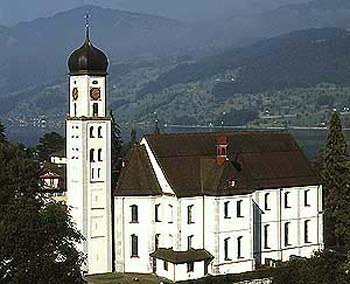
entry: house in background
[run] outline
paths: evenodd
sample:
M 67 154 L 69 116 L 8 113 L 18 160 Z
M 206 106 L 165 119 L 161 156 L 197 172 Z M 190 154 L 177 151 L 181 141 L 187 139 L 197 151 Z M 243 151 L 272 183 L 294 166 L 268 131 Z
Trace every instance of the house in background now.
M 142 139 L 140 145 L 135 145 L 129 154 L 126 166 L 122 171 L 115 193 L 115 232 L 116 271 L 121 272 L 136 272 L 149 273 L 154 272 L 173 281 L 179 281 L 198 278 L 208 275 L 218 275 L 251 271 L 263 264 L 270 264 L 272 260 L 287 261 L 292 255 L 308 257 L 315 251 L 323 248 L 322 197 L 322 188 L 319 178 L 314 172 L 304 155 L 288 132 L 227 132 L 218 133 L 161 134 L 147 135 Z
M 65 172 L 66 168 L 65 165 L 57 165 L 52 163 L 46 162 L 41 165 L 39 172 L 39 188 L 40 192 L 45 194 L 48 197 L 50 197 L 58 201 L 66 202 L 67 200 L 65 182 Z

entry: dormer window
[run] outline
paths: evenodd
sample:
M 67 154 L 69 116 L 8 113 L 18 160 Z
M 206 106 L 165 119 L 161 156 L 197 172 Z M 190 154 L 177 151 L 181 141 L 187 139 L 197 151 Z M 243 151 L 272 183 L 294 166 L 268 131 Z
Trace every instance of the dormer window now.
M 232 188 L 236 186 L 236 181 L 234 180 L 229 180 L 228 183 L 228 187 Z

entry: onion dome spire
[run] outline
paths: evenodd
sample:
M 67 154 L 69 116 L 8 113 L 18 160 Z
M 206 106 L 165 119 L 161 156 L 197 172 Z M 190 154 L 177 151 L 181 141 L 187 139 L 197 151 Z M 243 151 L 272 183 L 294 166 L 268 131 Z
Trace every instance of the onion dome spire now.
M 85 41 L 82 46 L 73 52 L 70 56 L 68 62 L 69 74 L 74 76 L 79 75 L 100 75 L 104 76 L 107 75 L 108 61 L 107 57 L 104 52 L 99 49 L 94 47 L 90 39 L 90 24 L 89 20 L 91 16 L 87 13 L 85 17 Z

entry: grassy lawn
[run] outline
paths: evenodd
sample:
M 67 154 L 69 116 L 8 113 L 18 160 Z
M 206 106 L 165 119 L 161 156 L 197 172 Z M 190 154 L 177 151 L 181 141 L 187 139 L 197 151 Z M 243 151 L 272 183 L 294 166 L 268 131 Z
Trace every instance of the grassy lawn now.
M 109 274 L 104 274 L 88 276 L 87 275 L 86 279 L 89 284 L 129 284 L 133 283 L 148 284 L 157 284 L 161 283 L 162 280 L 164 284 L 171 282 L 167 282 L 153 275 L 147 274 L 130 274 L 124 273 L 126 274 L 114 273 L 107 273 Z

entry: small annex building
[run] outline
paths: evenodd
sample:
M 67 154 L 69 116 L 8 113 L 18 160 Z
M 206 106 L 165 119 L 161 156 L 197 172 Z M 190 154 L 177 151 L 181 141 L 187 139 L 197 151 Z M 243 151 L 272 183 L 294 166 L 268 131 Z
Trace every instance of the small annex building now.
M 203 277 L 207 275 L 218 275 L 251 271 L 264 264 L 270 264 L 274 260 L 286 261 L 292 256 L 309 257 L 315 251 L 323 248 L 322 189 L 319 177 L 313 170 L 303 153 L 289 133 L 285 132 L 244 132 L 169 134 L 158 134 L 147 135 L 131 149 L 114 193 L 114 211 L 115 267 L 118 272 L 156 273 L 175 282 Z

